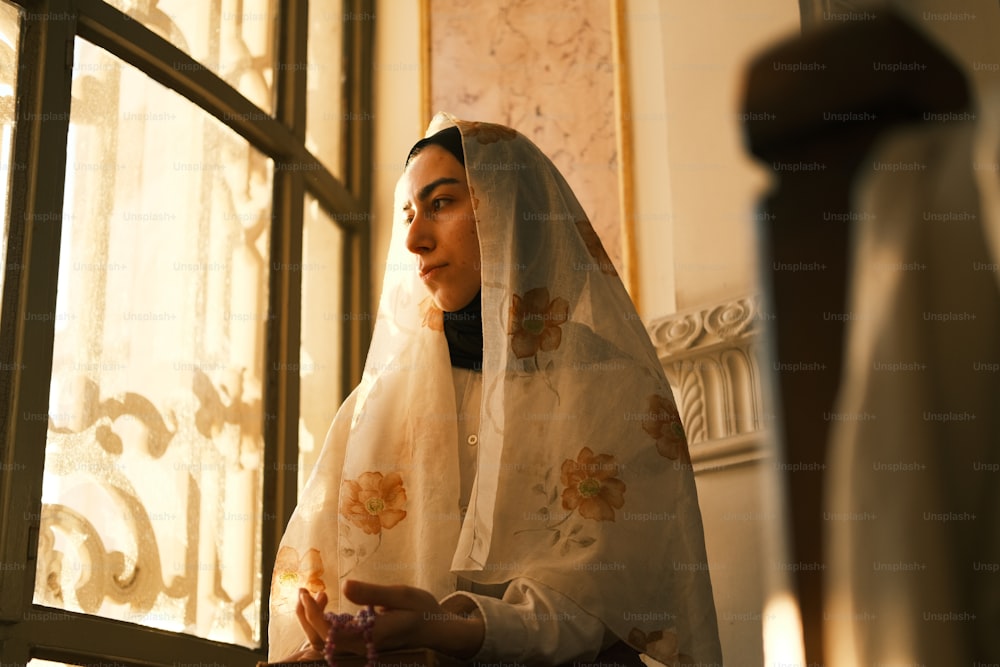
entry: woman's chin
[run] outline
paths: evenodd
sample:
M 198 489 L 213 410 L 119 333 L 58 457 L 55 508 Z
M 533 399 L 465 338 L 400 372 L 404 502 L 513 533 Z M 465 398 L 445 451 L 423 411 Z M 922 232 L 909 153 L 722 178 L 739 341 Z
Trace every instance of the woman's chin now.
M 431 295 L 436 307 L 445 312 L 455 312 L 459 311 L 473 301 L 475 294 L 467 297 L 450 293 L 446 294 L 439 292 L 434 292 Z

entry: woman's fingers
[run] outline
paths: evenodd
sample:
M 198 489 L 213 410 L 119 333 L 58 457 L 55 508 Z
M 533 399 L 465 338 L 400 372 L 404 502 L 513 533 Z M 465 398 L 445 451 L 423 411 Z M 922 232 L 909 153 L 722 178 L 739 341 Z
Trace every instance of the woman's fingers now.
M 323 652 L 330 634 L 330 622 L 326 619 L 325 610 L 328 598 L 325 592 L 319 593 L 314 599 L 307 589 L 299 589 L 299 599 L 296 609 L 297 616 L 311 646 L 323 657 Z M 335 652 L 340 653 L 364 654 L 366 649 L 363 637 L 356 633 L 350 632 L 334 632 Z
M 395 610 L 434 611 L 439 608 L 437 601 L 428 591 L 409 586 L 395 585 L 388 586 L 353 580 L 347 580 L 343 586 L 343 593 L 346 598 L 359 605 L 371 605 Z
M 375 621 L 371 637 L 378 651 L 407 647 L 427 647 L 467 656 L 474 655 L 482 644 L 484 631 L 482 619 L 472 619 L 444 610 L 430 592 L 415 587 L 398 585 L 387 586 L 348 579 L 343 585 L 343 596 L 358 605 L 376 607 L 381 610 Z M 317 640 L 324 643 L 330 631 L 330 624 L 323 615 L 327 597 L 322 593 L 314 599 L 304 589 L 300 594 L 298 609 L 300 620 L 314 646 Z M 351 629 L 332 630 L 335 650 L 361 654 L 365 654 L 365 639 L 355 626 Z
M 381 610 L 374 628 L 373 637 L 375 644 L 381 649 L 396 648 L 404 646 L 433 648 L 439 634 L 453 630 L 447 622 L 452 615 L 443 611 L 433 594 L 420 588 L 400 585 L 382 585 L 348 579 L 342 589 L 344 597 L 359 605 L 370 605 Z
M 328 625 L 323 615 L 323 608 L 312 597 L 306 589 L 300 589 L 298 603 L 296 607 L 296 613 L 300 623 L 311 645 L 320 648 L 325 644 Z
M 370 605 L 387 611 L 379 614 L 373 630 L 373 642 L 382 650 L 409 645 L 423 645 L 431 619 L 439 620 L 441 608 L 432 594 L 419 588 L 407 586 L 387 586 L 351 580 L 344 583 L 343 591 L 346 598 L 359 605 Z M 314 649 L 322 651 L 330 632 L 330 623 L 325 617 L 324 610 L 328 599 L 325 592 L 314 597 L 305 589 L 300 589 L 296 613 L 308 640 Z M 364 638 L 357 632 L 334 632 L 334 642 L 336 650 L 363 654 L 365 650 Z

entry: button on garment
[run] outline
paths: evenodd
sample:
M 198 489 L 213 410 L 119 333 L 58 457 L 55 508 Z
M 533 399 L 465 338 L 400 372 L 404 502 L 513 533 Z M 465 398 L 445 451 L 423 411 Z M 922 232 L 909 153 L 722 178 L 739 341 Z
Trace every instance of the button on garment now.
M 457 439 L 460 479 L 459 509 L 462 521 L 465 520 L 478 467 L 478 433 L 480 422 L 480 410 L 482 391 L 482 373 L 453 366 L 452 370 L 456 396 L 456 413 Z M 456 590 L 469 592 L 500 598 L 507 588 L 507 583 L 493 584 L 476 583 L 457 575 L 456 580 Z
M 457 437 L 460 478 L 460 489 L 459 506 L 463 519 L 471 497 L 472 487 L 476 476 L 478 457 L 478 433 L 480 416 L 479 412 L 482 392 L 482 374 L 468 369 L 452 367 L 456 398 Z

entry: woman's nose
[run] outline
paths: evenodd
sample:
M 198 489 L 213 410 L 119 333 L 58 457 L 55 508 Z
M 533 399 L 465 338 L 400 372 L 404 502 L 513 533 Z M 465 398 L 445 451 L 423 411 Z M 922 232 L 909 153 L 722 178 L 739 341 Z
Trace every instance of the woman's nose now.
M 411 253 L 420 254 L 432 250 L 434 246 L 433 229 L 430 221 L 422 210 L 416 210 L 407 230 L 406 241 L 406 247 Z

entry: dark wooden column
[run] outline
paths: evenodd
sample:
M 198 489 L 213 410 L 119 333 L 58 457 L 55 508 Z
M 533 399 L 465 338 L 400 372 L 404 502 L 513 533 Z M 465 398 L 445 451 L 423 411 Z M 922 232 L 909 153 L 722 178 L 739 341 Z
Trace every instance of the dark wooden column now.
M 851 273 L 852 191 L 855 176 L 878 137 L 896 125 L 923 122 L 924 114 L 966 110 L 969 103 L 968 86 L 960 69 L 906 21 L 884 10 L 875 18 L 812 32 L 779 45 L 756 58 L 748 70 L 743 119 L 749 150 L 771 168 L 778 182 L 760 206 L 761 285 L 774 315 L 769 334 L 774 356 L 770 372 L 777 394 L 781 450 L 777 464 L 787 492 L 791 555 L 803 619 L 807 665 L 823 665 L 823 501 L 828 432 L 840 382 L 848 280 Z

